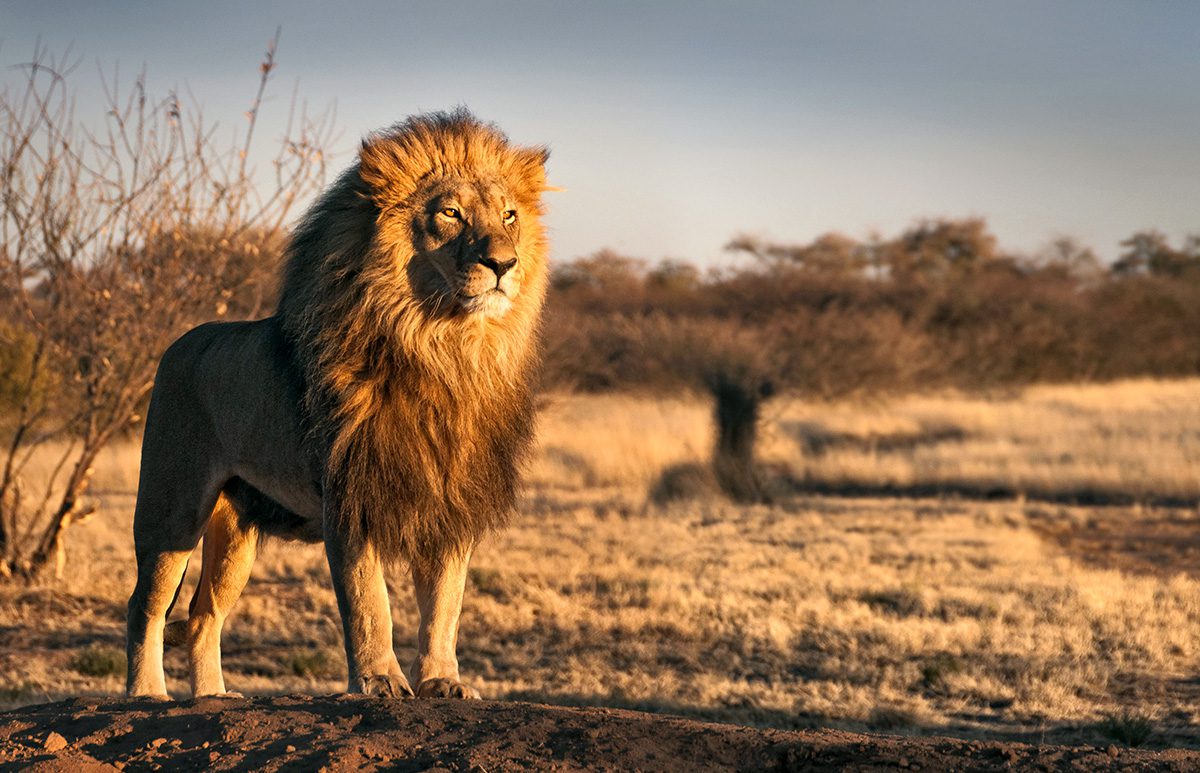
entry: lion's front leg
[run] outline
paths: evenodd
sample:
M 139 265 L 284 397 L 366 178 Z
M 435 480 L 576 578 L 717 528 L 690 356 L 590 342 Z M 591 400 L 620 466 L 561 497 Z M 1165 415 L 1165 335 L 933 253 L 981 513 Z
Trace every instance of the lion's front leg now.
M 392 646 L 392 624 L 388 595 L 381 562 L 376 551 L 369 543 L 352 541 L 327 525 L 325 543 L 328 562 L 343 624 L 344 640 L 348 669 L 348 692 L 395 697 L 411 697 L 413 692 L 400 667 Z
M 460 681 L 456 651 L 459 622 L 470 556 L 469 551 L 461 554 L 451 554 L 438 563 L 429 566 L 413 565 L 412 572 L 421 619 L 418 634 L 418 653 L 410 672 L 418 697 L 433 697 L 478 699 L 480 695 L 476 689 Z

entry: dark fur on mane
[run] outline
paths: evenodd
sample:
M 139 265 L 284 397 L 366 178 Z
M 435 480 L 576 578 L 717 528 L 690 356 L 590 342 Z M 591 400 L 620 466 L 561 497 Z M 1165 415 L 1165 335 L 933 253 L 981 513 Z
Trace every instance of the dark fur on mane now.
M 323 471 L 327 526 L 371 542 L 382 557 L 435 563 L 452 551 L 469 550 L 485 533 L 504 524 L 514 507 L 518 474 L 532 438 L 534 415 L 530 386 L 537 358 L 536 334 L 547 278 L 545 235 L 539 221 L 545 149 L 513 147 L 498 130 L 462 111 L 418 116 L 366 140 L 358 164 L 345 172 L 311 209 L 290 243 L 277 315 L 295 350 L 306 381 L 305 409 L 317 462 Z M 521 291 L 504 317 L 482 321 L 438 312 L 414 297 L 403 267 L 414 257 L 411 240 L 401 236 L 395 213 L 422 206 L 420 195 L 430 181 L 449 176 L 500 180 L 531 217 L 523 224 L 520 249 L 527 273 Z

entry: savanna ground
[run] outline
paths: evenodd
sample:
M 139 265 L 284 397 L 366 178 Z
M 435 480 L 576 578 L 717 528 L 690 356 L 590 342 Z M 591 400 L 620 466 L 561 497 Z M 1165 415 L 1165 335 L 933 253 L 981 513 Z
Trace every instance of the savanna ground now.
M 780 729 L 819 727 L 1041 742 L 1200 747 L 1200 392 L 1200 380 L 1034 388 L 979 398 L 948 394 L 863 403 L 811 404 L 782 398 L 768 404 L 759 454 L 773 490 L 773 504 L 739 506 L 712 494 L 702 476 L 678 474 L 704 462 L 712 443 L 708 406 L 700 399 L 563 396 L 548 399 L 520 513 L 511 529 L 486 541 L 474 559 L 460 637 L 460 666 L 486 698 L 643 710 Z M 63 577 L 36 587 L 0 586 L 0 709 L 79 696 L 116 696 L 123 690 L 123 608 L 134 578 L 130 526 L 136 486 L 137 447 L 113 447 L 98 464 L 93 492 L 99 511 L 70 531 Z M 340 625 L 319 547 L 266 543 L 249 586 L 225 631 L 223 654 L 227 684 L 246 694 L 333 693 L 344 688 Z M 402 573 L 392 578 L 397 649 L 404 664 L 414 653 L 415 607 Z M 168 686 L 186 695 L 184 652 L 167 652 Z M 194 560 L 176 617 L 182 616 L 200 563 Z M 673 472 L 670 501 L 658 502 L 664 472 Z

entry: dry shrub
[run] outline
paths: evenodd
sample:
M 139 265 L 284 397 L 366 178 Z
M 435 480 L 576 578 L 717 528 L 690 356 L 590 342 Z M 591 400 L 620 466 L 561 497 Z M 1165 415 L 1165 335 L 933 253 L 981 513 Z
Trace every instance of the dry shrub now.
M 1107 737 L 1131 747 L 1139 747 L 1148 741 L 1154 733 L 1154 721 L 1146 714 L 1140 711 L 1127 709 L 1117 713 L 1106 716 L 1099 726 L 1100 732 Z
M 115 76 L 103 82 L 101 110 L 91 116 L 77 117 L 73 63 L 36 48 L 31 62 L 9 69 L 0 87 L 0 297 L 0 575 L 34 579 L 52 562 L 61 574 L 65 561 L 63 534 L 95 509 L 87 494 L 95 460 L 109 442 L 135 430 L 152 385 L 157 360 L 170 341 L 190 327 L 210 319 L 260 315 L 274 295 L 272 275 L 284 240 L 283 226 L 294 204 L 321 185 L 329 123 L 294 114 L 272 160 L 273 184 L 256 184 L 254 129 L 275 64 L 275 42 L 269 44 L 243 130 L 225 145 L 200 110 L 173 93 L 153 95 L 143 75 L 128 83 Z M 29 464 L 36 452 L 52 448 L 61 453 L 47 476 L 32 476 Z
M 649 499 L 655 504 L 662 506 L 675 502 L 698 501 L 710 498 L 719 493 L 718 484 L 709 466 L 693 463 L 681 463 L 667 467 L 653 484 L 649 492 Z
M 345 669 L 345 661 L 341 655 L 328 649 L 303 649 L 292 652 L 287 660 L 288 668 L 294 676 L 316 679 L 326 679 L 333 678 L 343 673 Z
M 126 655 L 123 649 L 109 646 L 93 645 L 81 651 L 72 661 L 72 668 L 81 674 L 88 676 L 100 677 L 124 675 L 126 670 Z
M 855 394 L 892 393 L 937 387 L 984 389 L 1042 382 L 1195 375 L 1200 372 L 1200 238 L 1192 237 L 1176 250 L 1155 234 L 1134 234 L 1121 261 L 1106 271 L 1088 248 L 1060 239 L 1038 256 L 1024 258 L 1003 252 L 981 219 L 924 221 L 893 239 L 857 242 L 837 234 L 822 236 L 809 245 L 776 245 L 741 236 L 729 246 L 757 259 L 753 266 L 703 275 L 674 262 L 648 268 L 645 263 L 606 251 L 561 268 L 554 281 L 548 307 L 546 376 L 550 386 L 588 391 L 631 389 L 667 393 L 680 387 L 678 342 L 691 340 L 686 331 L 704 327 L 773 338 L 779 389 L 825 399 Z

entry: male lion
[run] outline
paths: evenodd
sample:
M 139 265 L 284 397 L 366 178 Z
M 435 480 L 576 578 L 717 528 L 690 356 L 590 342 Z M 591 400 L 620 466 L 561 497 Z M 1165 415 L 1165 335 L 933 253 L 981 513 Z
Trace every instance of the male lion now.
M 189 555 L 204 535 L 202 570 L 186 624 L 193 694 L 224 694 L 219 642 L 222 625 L 248 578 L 261 536 L 323 541 L 342 620 L 350 691 L 401 697 L 426 696 L 477 698 L 479 693 L 460 681 L 455 648 L 469 555 L 484 533 L 501 525 L 513 508 L 518 468 L 532 436 L 530 378 L 536 357 L 536 331 L 547 283 L 546 240 L 540 220 L 546 148 L 513 147 L 499 130 L 462 111 L 419 115 L 365 140 L 359 158 L 305 215 L 289 247 L 277 314 L 261 321 L 203 324 L 176 341 L 162 357 L 147 418 L 134 526 L 138 576 L 128 607 L 128 695 L 167 696 L 162 661 L 165 620 L 180 586 Z M 410 566 L 420 613 L 417 656 L 406 679 L 392 648 L 392 625 L 382 563 L 400 559 Z

